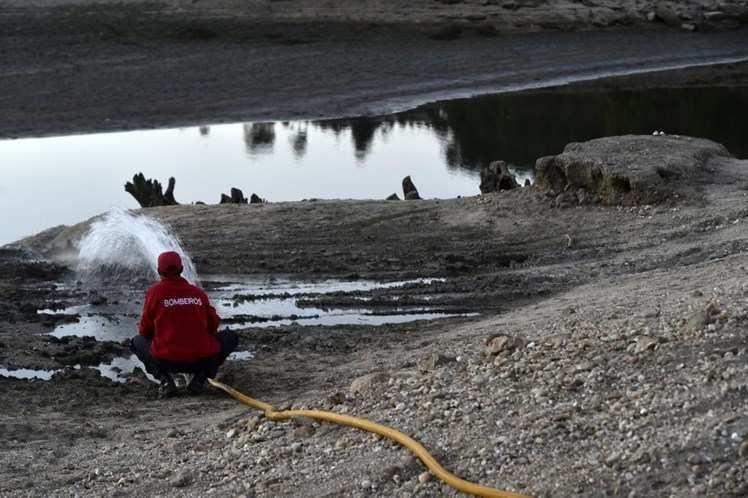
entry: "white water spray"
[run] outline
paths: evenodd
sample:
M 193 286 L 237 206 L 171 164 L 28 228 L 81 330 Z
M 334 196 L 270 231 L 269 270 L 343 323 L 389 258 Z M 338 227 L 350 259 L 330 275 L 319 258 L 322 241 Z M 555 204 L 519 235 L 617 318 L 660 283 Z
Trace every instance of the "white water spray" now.
M 174 234 L 165 226 L 152 218 L 144 215 L 136 216 L 121 208 L 112 208 L 101 220 L 94 222 L 86 235 L 79 243 L 78 270 L 82 275 L 100 275 L 112 280 L 142 276 L 157 278 L 157 259 L 159 254 L 166 251 L 175 251 L 181 255 L 184 269 L 182 276 L 194 284 L 199 284 L 197 273 L 191 259 Z

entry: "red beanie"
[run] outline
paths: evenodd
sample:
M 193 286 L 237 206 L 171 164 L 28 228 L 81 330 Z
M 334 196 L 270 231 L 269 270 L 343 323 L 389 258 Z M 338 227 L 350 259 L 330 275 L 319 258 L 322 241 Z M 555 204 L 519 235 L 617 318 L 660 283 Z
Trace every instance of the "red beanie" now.
M 158 273 L 163 275 L 166 274 L 179 274 L 182 270 L 182 263 L 180 255 L 177 252 L 171 251 L 160 253 L 158 260 Z

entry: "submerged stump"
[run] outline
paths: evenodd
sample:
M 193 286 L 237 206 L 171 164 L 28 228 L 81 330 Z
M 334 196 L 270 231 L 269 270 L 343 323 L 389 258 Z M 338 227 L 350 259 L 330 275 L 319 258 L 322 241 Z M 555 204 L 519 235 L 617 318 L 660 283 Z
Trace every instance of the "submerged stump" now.
M 142 207 L 151 207 L 171 205 L 176 205 L 180 204 L 175 200 L 173 193 L 175 185 L 175 177 L 169 177 L 167 189 L 163 192 L 161 183 L 154 179 L 146 179 L 143 172 L 134 175 L 132 182 L 127 182 L 124 187 L 126 192 L 130 193 Z
M 405 200 L 420 200 L 421 198 L 410 176 L 406 176 L 402 182 L 403 195 Z
M 230 193 L 232 195 L 221 194 L 220 204 L 247 204 L 248 200 L 243 194 L 242 190 L 235 188 L 231 188 Z
M 480 174 L 481 181 L 479 189 L 483 194 L 495 192 L 503 190 L 509 190 L 517 188 L 520 186 L 508 168 L 507 164 L 503 161 L 494 161 L 487 166 L 482 168 Z

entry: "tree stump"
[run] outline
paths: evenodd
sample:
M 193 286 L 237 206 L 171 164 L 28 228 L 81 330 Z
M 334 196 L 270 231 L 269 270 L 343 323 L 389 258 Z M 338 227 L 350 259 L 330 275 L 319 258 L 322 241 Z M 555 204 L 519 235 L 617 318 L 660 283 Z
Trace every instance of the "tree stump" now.
M 247 198 L 244 197 L 243 193 L 240 189 L 236 188 L 231 188 L 230 193 L 232 195 L 221 194 L 220 204 L 247 204 L 248 202 Z
M 154 179 L 146 179 L 142 172 L 134 175 L 132 182 L 127 182 L 124 187 L 126 192 L 130 193 L 142 207 L 150 207 L 172 205 L 176 205 L 180 204 L 175 200 L 173 193 L 175 186 L 175 177 L 170 177 L 168 181 L 168 186 L 166 192 L 163 192 L 161 183 Z
M 406 176 L 402 182 L 403 193 L 406 200 L 420 200 L 421 198 L 413 182 L 412 181 L 410 176 Z
M 520 186 L 516 181 L 514 177 L 508 169 L 507 164 L 503 161 L 494 161 L 487 166 L 482 168 L 480 174 L 481 179 L 480 190 L 483 194 L 495 192 L 502 190 L 511 190 Z

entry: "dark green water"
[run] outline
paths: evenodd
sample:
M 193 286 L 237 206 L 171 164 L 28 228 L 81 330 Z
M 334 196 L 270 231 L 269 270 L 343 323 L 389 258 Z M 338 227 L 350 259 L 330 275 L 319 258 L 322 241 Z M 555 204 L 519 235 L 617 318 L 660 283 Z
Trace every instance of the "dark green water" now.
M 590 90 L 555 90 L 494 95 L 430 104 L 411 111 L 384 117 L 315 122 L 321 128 L 339 131 L 350 129 L 358 156 L 364 160 L 378 131 L 392 129 L 395 124 L 433 129 L 443 141 L 445 161 L 448 167 L 474 169 L 497 159 L 530 168 L 538 157 L 560 153 L 566 144 L 604 136 L 627 134 L 650 134 L 657 129 L 668 133 L 708 138 L 724 145 L 738 158 L 748 158 L 748 87 L 705 87 L 700 88 L 660 89 L 626 91 Z

